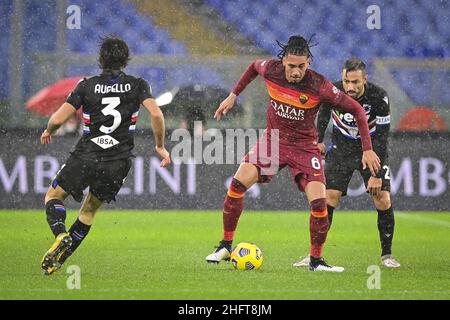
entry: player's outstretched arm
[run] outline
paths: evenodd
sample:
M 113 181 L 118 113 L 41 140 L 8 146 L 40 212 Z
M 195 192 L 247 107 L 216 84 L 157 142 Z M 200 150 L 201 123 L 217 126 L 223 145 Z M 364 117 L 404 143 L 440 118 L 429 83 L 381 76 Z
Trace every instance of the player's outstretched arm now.
M 214 115 L 214 118 L 219 122 L 223 114 L 225 116 L 228 112 L 234 105 L 236 100 L 236 94 L 232 93 L 230 93 L 228 97 L 224 100 L 221 103 L 219 107 L 216 111 Z
M 164 116 L 162 112 L 156 103 L 154 99 L 150 98 L 143 101 L 144 107 L 148 110 L 151 116 L 151 124 L 152 128 L 155 138 L 156 147 L 155 148 L 157 152 L 162 159 L 160 166 L 163 167 L 167 167 L 171 163 L 170 156 L 168 152 L 164 146 L 165 130 L 165 125 Z
M 52 141 L 52 136 L 60 126 L 64 124 L 76 111 L 75 107 L 69 103 L 65 102 L 49 119 L 47 127 L 42 134 L 40 138 L 41 144 L 48 144 Z
M 266 69 L 269 60 L 264 60 L 258 59 L 249 65 L 245 72 L 243 73 L 230 94 L 225 100 L 223 100 L 219 107 L 214 114 L 214 118 L 219 122 L 222 116 L 222 115 L 226 115 L 229 110 L 235 105 L 236 98 L 247 86 L 251 82 L 256 78 L 258 74 L 263 75 Z

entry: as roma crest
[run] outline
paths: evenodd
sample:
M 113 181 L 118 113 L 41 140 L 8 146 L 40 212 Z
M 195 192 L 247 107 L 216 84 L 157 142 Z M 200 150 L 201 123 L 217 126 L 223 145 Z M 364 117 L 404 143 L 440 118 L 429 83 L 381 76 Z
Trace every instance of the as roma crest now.
M 300 94 L 299 101 L 303 104 L 305 104 L 308 100 L 309 99 L 307 95 L 303 94 L 301 96 Z

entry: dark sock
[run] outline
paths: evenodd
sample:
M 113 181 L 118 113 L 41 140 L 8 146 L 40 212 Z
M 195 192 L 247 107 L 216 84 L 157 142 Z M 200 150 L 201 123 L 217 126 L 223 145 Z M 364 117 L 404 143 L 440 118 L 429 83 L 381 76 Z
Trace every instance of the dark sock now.
M 333 214 L 335 207 L 332 206 L 327 204 L 328 217 L 329 225 L 329 230 L 331 227 L 333 218 Z
M 223 247 L 224 247 L 228 249 L 230 251 L 231 251 L 232 241 L 232 240 L 229 241 L 225 240 L 221 240 L 220 245 L 218 246 Z
M 322 260 L 321 258 L 313 257 L 315 256 L 310 256 L 310 261 L 312 265 L 313 263 L 313 265 Z
M 62 233 L 66 233 L 66 228 L 65 224 L 66 216 L 66 209 L 62 201 L 58 199 L 51 199 L 46 204 L 46 211 L 47 221 L 49 225 L 51 230 L 55 237 Z
M 70 256 L 71 256 L 80 245 L 89 232 L 89 231 L 91 227 L 92 226 L 82 223 L 78 218 L 71 227 L 69 231 L 69 233 L 73 241 L 71 246 L 63 255 L 58 262 L 62 263 Z
M 392 206 L 388 209 L 383 211 L 377 209 L 378 213 L 378 228 L 379 232 L 382 251 L 382 256 L 391 254 L 392 241 L 394 233 L 395 221 Z

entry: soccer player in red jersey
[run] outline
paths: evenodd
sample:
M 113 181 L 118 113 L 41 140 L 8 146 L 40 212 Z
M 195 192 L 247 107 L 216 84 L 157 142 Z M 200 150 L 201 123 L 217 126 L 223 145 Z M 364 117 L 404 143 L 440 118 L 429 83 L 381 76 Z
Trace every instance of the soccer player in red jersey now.
M 223 217 L 224 234 L 223 239 L 215 251 L 206 257 L 206 261 L 217 263 L 230 258 L 231 247 L 238 221 L 243 210 L 245 193 L 255 183 L 269 182 L 278 171 L 287 166 L 290 170 L 293 179 L 299 190 L 306 193 L 311 208 L 310 223 L 310 271 L 342 272 L 345 268 L 328 265 L 322 257 L 322 253 L 329 226 L 327 214 L 325 178 L 321 159 L 321 153 L 317 145 L 318 133 L 314 122 L 321 102 L 328 103 L 350 113 L 355 117 L 361 138 L 363 153 L 361 162 L 364 168 L 368 167 L 374 177 L 380 168 L 380 160 L 373 150 L 365 112 L 359 103 L 335 87 L 323 76 L 308 68 L 312 57 L 308 41 L 301 36 L 291 36 L 287 44 L 278 43 L 281 49 L 277 59 L 257 60 L 251 64 L 243 74 L 228 97 L 221 103 L 214 116 L 219 121 L 234 105 L 237 97 L 246 87 L 253 80 L 259 75 L 263 77 L 269 94 L 269 103 L 267 113 L 267 128 L 264 134 L 243 160 L 231 183 L 224 202 Z

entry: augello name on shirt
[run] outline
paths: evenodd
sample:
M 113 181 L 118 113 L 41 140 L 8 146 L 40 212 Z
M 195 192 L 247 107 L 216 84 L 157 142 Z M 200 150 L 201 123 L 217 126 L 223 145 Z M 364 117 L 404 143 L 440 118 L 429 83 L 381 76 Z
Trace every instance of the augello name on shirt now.
M 123 93 L 127 92 L 131 90 L 131 86 L 130 82 L 125 84 L 116 84 L 110 85 L 96 84 L 94 89 L 94 93 L 99 93 L 104 94 L 112 92 L 113 93 Z

